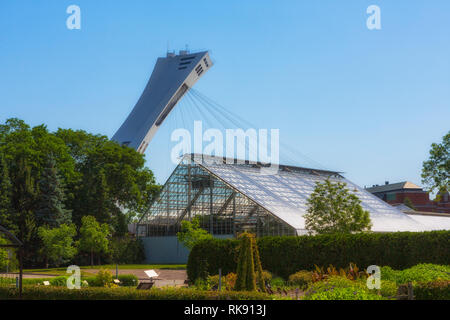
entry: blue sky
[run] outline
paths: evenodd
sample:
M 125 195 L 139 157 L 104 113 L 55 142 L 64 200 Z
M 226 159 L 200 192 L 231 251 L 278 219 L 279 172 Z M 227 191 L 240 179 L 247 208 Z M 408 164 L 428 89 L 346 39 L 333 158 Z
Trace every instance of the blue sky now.
M 51 131 L 59 127 L 80 129 L 112 136 L 136 103 L 150 75 L 157 57 L 165 55 L 167 48 L 180 50 L 187 44 L 191 50 L 209 49 L 215 65 L 196 85 L 196 89 L 262 128 L 280 128 L 280 140 L 329 169 L 345 172 L 345 176 L 361 186 L 407 180 L 420 184 L 421 163 L 427 158 L 430 144 L 439 141 L 450 128 L 450 1 L 423 1 L 342 0 L 300 1 L 231 0 L 225 1 L 109 1 L 103 0 L 39 1 L 1 0 L 0 5 L 0 122 L 10 117 L 18 117 L 33 125 L 45 123 Z M 188 108 L 182 102 L 157 134 L 146 152 L 147 164 L 154 171 L 159 182 L 163 183 L 173 169 L 168 152 L 175 143 L 170 142 L 170 131 L 183 123 L 181 107 Z M 380 6 L 382 30 L 369 31 L 366 26 L 366 8 L 373 4 Z M 81 30 L 67 30 L 66 25 L 66 7 L 76 3 L 81 9 Z M 309 165 L 300 154 L 295 160 L 301 165 Z

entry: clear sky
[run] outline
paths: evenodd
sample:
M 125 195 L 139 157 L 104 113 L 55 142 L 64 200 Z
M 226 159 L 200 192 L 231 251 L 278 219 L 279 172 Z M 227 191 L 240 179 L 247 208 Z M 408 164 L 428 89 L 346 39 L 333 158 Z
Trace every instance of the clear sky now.
M 126 1 L 86 0 L 0 0 L 0 121 L 17 116 L 33 126 L 44 123 L 53 131 L 59 127 L 81 129 L 111 137 L 120 126 L 138 99 L 150 75 L 157 57 L 165 55 L 167 49 L 184 49 L 187 43 L 191 50 L 209 49 L 215 65 L 194 87 L 199 91 L 261 128 L 280 128 L 280 140 L 327 168 L 344 172 L 345 176 L 361 186 L 407 180 L 420 184 L 420 170 L 432 142 L 438 142 L 450 127 L 450 0 L 398 0 L 322 0 L 294 1 L 238 0 L 192 1 L 159 0 Z M 148 148 L 146 155 L 148 165 L 155 173 L 159 183 L 163 183 L 173 169 L 168 152 L 174 143 L 170 142 L 170 130 L 179 126 L 183 113 L 177 109 L 168 119 Z M 71 3 L 81 7 L 81 30 L 70 30 L 66 28 L 67 8 Z M 368 5 L 378 5 L 381 9 L 381 30 L 367 30 Z M 298 156 L 298 164 L 302 165 L 303 157 Z

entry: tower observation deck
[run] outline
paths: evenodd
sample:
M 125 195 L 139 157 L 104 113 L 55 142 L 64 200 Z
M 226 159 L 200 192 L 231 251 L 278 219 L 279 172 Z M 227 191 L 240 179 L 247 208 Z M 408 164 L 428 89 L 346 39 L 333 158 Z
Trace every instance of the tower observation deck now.
M 143 154 L 158 129 L 170 112 L 180 100 L 205 72 L 211 68 L 213 64 L 207 51 L 195 53 L 190 53 L 187 51 L 180 51 L 178 55 L 174 53 L 167 53 L 167 56 L 163 58 L 158 58 L 156 64 L 149 80 L 141 96 L 133 109 L 119 129 L 111 139 L 134 149 Z

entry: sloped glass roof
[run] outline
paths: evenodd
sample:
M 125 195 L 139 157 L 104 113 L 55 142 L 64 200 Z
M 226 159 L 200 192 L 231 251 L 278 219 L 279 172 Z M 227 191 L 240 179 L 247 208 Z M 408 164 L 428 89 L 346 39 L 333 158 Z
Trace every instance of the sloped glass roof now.
M 351 192 L 358 196 L 364 209 L 369 211 L 372 222 L 372 231 L 379 232 L 412 231 L 424 231 L 442 229 L 442 225 L 432 216 L 428 217 L 414 218 L 404 213 L 346 179 L 337 172 L 328 171 L 280 165 L 277 173 L 268 175 L 263 173 L 261 165 L 246 163 L 225 163 L 224 158 L 196 155 L 192 158 L 197 164 L 232 188 L 240 192 L 294 228 L 300 234 L 305 232 L 305 222 L 303 216 L 306 212 L 308 198 L 313 191 L 316 183 L 328 179 L 333 182 L 345 182 Z M 192 154 L 185 156 L 191 158 Z M 445 217 L 443 219 L 450 219 Z

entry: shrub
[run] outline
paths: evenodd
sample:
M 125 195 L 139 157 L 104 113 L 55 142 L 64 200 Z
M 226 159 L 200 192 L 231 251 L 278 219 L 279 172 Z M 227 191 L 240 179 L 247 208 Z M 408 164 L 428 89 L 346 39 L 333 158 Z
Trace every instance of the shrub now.
M 113 283 L 113 279 L 112 275 L 110 271 L 105 269 L 100 269 L 97 274 L 95 278 L 95 282 L 96 286 L 107 287 L 111 287 L 112 283 Z
M 323 291 L 315 292 L 311 294 L 304 296 L 302 300 L 384 300 L 385 298 L 376 294 L 370 293 L 366 291 L 360 290 L 355 290 L 354 288 L 347 287 L 343 288 L 334 288 L 324 289 Z
M 224 280 L 225 280 L 224 282 L 226 290 L 233 290 L 233 287 L 234 289 L 237 277 L 237 275 L 233 272 L 226 275 Z
M 283 278 L 279 277 L 274 277 L 276 278 L 272 278 L 270 282 L 270 286 L 275 289 L 278 288 L 282 288 L 286 286 L 286 284 Z
M 388 265 L 395 269 L 405 269 L 420 263 L 450 264 L 450 231 L 433 231 L 426 232 L 363 233 L 351 234 L 286 237 L 265 237 L 257 239 L 261 262 L 263 268 L 286 279 L 292 274 L 299 270 L 314 270 L 314 265 L 325 266 L 332 264 L 337 268 L 346 268 L 351 261 L 363 270 L 370 265 Z M 200 242 L 191 250 L 187 265 L 188 278 L 192 281 L 198 277 L 198 262 L 204 258 L 208 263 L 208 271 L 213 274 L 220 268 L 226 273 L 235 272 L 237 257 L 236 248 L 239 241 L 231 239 L 223 240 L 213 239 Z
M 381 296 L 380 296 L 374 291 L 369 290 L 364 282 L 360 280 L 357 281 L 351 280 L 344 276 L 331 276 L 325 280 L 324 280 L 310 284 L 303 299 L 306 300 L 380 300 L 385 299 Z
M 398 287 L 396 283 L 392 281 L 386 280 L 381 280 L 380 286 L 380 294 L 385 297 L 394 297 L 397 295 Z
M 23 299 L 30 300 L 214 300 L 270 300 L 276 297 L 264 293 L 256 292 L 239 292 L 229 291 L 225 292 L 205 291 L 183 288 L 173 288 L 161 289 L 153 288 L 149 290 L 137 290 L 134 288 L 126 288 L 126 287 L 114 289 L 108 288 L 82 288 L 78 290 L 71 290 L 64 287 L 23 286 Z M 19 295 L 18 290 L 7 288 L 9 287 L 0 287 L 0 300 L 13 299 L 18 299 Z
M 303 289 L 307 287 L 312 281 L 312 272 L 303 270 L 301 270 L 289 276 L 289 282 L 294 285 L 296 285 Z
M 118 279 L 120 282 L 120 286 L 137 286 L 139 281 L 138 277 L 130 274 L 131 275 L 118 275 Z
M 450 280 L 450 266 L 439 265 L 429 264 L 419 264 L 413 267 L 400 271 L 398 270 L 394 270 L 389 267 L 381 267 L 381 275 L 382 279 L 393 281 L 400 285 L 401 284 L 405 284 L 409 282 L 427 282 L 441 280 Z
M 416 300 L 450 300 L 450 280 L 439 280 L 441 281 L 436 281 L 423 283 L 419 283 L 414 286 L 414 294 Z

